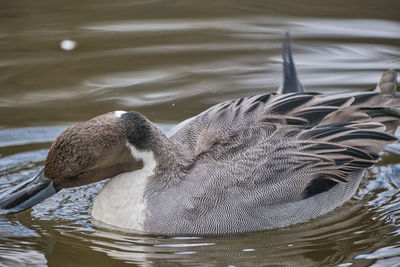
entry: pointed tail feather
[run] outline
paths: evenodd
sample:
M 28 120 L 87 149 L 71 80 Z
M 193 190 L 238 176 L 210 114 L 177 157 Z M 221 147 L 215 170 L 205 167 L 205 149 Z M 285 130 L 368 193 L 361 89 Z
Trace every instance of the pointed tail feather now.
M 304 89 L 297 77 L 297 74 L 294 62 L 292 55 L 291 46 L 291 42 L 289 33 L 286 34 L 286 39 L 283 44 L 283 79 L 284 77 L 283 86 L 278 92 L 283 93 L 304 92 Z

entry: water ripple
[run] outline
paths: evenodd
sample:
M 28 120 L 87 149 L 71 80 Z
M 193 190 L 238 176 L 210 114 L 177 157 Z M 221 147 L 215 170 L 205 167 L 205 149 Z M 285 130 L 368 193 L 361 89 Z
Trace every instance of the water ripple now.
M 112 110 L 136 109 L 157 122 L 166 121 L 173 123 L 159 125 L 165 133 L 175 124 L 219 102 L 232 98 L 274 91 L 281 81 L 281 44 L 285 32 L 290 30 L 293 40 L 294 56 L 301 81 L 307 89 L 331 93 L 374 88 L 382 71 L 389 68 L 400 68 L 400 23 L 393 2 L 366 1 L 361 9 L 358 3 L 336 1 L 328 4 L 288 1 L 204 2 L 155 0 L 151 1 L 87 1 L 69 4 L 67 9 L 48 1 L 45 8 L 35 2 L 1 5 L 1 23 L 6 26 L 0 33 L 0 128 L 0 191 L 33 176 L 42 168 L 50 143 L 69 125 Z M 355 197 L 331 213 L 306 223 L 272 231 L 220 237 L 170 237 L 116 232 L 94 227 L 91 222 L 90 212 L 94 199 L 106 181 L 77 188 L 63 190 L 34 208 L 18 214 L 0 217 L 0 266 L 29 265 L 43 266 L 76 265 L 117 266 L 129 263 L 144 266 L 271 266 L 348 266 L 352 265 L 393 266 L 399 262 L 400 210 L 400 182 L 399 145 L 388 146 L 378 166 L 369 171 Z M 72 40 L 78 44 L 72 51 L 64 51 L 60 45 L 61 40 Z

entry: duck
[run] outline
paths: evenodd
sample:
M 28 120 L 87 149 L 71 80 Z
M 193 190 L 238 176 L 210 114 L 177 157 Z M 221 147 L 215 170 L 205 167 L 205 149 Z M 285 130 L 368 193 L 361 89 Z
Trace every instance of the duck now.
M 74 125 L 60 134 L 51 146 L 46 159 L 44 168 L 33 178 L 4 192 L 0 198 L 0 214 L 4 216 L 31 208 L 64 188 L 82 186 L 110 178 L 96 198 L 91 211 L 92 221 L 95 226 L 145 233 L 168 235 L 217 235 L 269 230 L 307 222 L 334 210 L 350 199 L 356 191 L 367 169 L 375 165 L 386 145 L 397 141 L 395 133 L 400 120 L 400 102 L 395 96 L 397 85 L 397 74 L 395 70 L 388 70 L 383 73 L 375 89 L 369 91 L 344 93 L 330 95 L 305 91 L 298 78 L 292 54 L 290 38 L 288 34 L 283 45 L 283 85 L 276 93 L 266 93 L 222 102 L 177 125 L 166 135 L 154 124 L 138 112 L 114 111 Z

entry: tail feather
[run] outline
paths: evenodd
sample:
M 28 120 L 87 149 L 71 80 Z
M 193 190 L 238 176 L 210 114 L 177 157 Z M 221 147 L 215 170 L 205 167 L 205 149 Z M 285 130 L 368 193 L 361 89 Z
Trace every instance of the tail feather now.
M 279 93 L 284 93 L 282 94 L 297 92 L 304 92 L 304 89 L 302 85 L 298 79 L 294 61 L 293 58 L 291 48 L 291 42 L 289 33 L 287 33 L 286 36 L 286 40 L 284 41 L 283 48 L 283 77 L 284 79 L 282 88 L 280 88 Z

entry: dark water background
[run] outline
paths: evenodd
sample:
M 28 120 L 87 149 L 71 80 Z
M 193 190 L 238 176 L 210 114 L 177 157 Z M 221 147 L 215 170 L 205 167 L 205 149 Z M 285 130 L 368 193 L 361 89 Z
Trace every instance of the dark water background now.
M 400 69 L 400 0 L 371 1 L 273 1 L 251 0 L 192 1 L 136 0 L 110 1 L 101 0 L 71 1 L 22 0 L 12 1 L 0 0 L 0 191 L 35 175 L 42 166 L 52 140 L 69 125 L 112 110 L 135 110 L 142 113 L 166 131 L 179 122 L 223 100 L 276 90 L 281 80 L 281 45 L 284 33 L 289 30 L 292 34 L 295 58 L 301 79 L 307 90 L 331 93 L 374 88 L 382 70 L 390 68 Z M 388 148 L 378 166 L 370 170 L 355 196 L 343 206 L 329 214 L 306 223 L 278 230 L 216 238 L 167 237 L 122 234 L 96 229 L 90 222 L 90 208 L 103 183 L 63 191 L 32 209 L 19 214 L 0 217 L 0 266 L 117 266 L 129 264 L 144 266 L 363 266 L 400 266 L 400 147 L 395 145 Z M 71 40 L 75 45 L 69 46 L 65 40 Z

